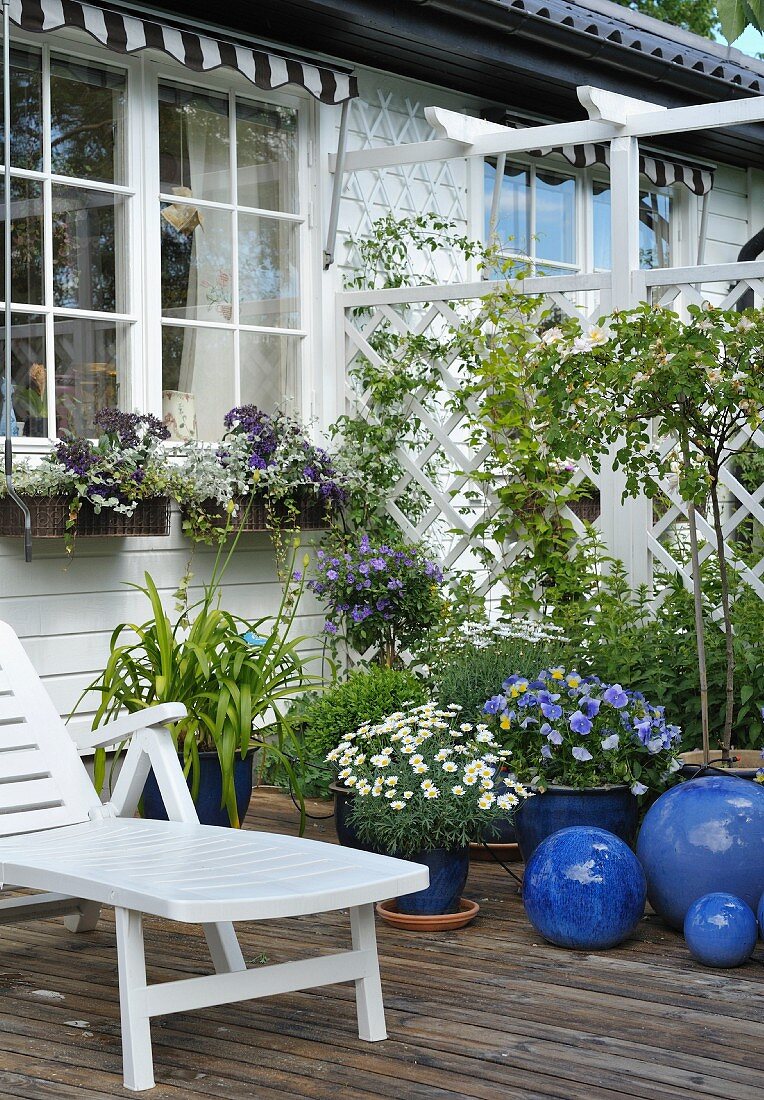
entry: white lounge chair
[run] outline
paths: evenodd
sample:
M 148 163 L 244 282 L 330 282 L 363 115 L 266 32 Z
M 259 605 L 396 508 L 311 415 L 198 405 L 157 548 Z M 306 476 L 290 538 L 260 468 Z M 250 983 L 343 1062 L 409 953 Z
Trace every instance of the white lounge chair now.
M 355 982 L 359 1038 L 373 1042 L 386 1037 L 375 933 L 373 902 L 426 887 L 429 874 L 424 867 L 404 861 L 277 834 L 200 826 L 167 726 L 187 713 L 182 705 L 168 703 L 113 721 L 89 736 L 83 750 L 131 740 L 109 803 L 101 804 L 73 742 L 11 627 L 0 621 L 0 884 L 47 892 L 0 902 L 2 923 L 63 914 L 71 931 L 85 932 L 95 928 L 102 904 L 115 907 L 125 1087 L 134 1090 L 150 1089 L 154 1083 L 149 1019 L 154 1016 L 351 980 Z M 353 950 L 313 959 L 247 969 L 231 922 L 302 915 L 349 908 Z M 146 984 L 142 913 L 203 925 L 216 974 L 150 985 Z M 154 772 L 171 820 L 164 822 L 133 818 L 150 767 Z

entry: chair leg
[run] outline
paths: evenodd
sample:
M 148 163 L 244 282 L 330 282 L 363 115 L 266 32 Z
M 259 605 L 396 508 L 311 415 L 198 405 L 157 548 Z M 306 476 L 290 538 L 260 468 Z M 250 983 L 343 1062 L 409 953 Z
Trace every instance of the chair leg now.
M 369 962 L 366 974 L 355 982 L 359 1038 L 368 1041 L 379 1041 L 387 1038 L 377 949 L 374 910 L 372 903 L 350 909 L 350 914 L 353 950 L 364 951 L 369 954 Z
M 117 907 L 115 911 L 117 936 L 124 1084 L 126 1089 L 137 1091 L 149 1089 L 154 1086 L 153 1064 L 150 1029 L 150 1019 L 147 1011 L 145 958 L 143 939 L 142 916 L 139 912 Z
M 202 925 L 216 973 L 225 973 L 245 971 L 247 967 L 232 923 L 211 923 Z
M 76 933 L 82 933 L 94 931 L 100 918 L 101 906 L 98 902 L 82 901 L 78 912 L 67 914 L 64 918 L 64 924 L 69 931 Z

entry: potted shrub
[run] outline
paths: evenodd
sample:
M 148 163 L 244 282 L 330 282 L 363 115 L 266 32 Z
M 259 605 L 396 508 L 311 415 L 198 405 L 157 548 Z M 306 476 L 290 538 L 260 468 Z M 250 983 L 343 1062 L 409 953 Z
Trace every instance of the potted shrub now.
M 530 679 L 537 669 L 556 665 L 564 660 L 566 642 L 560 630 L 553 625 L 520 616 L 492 626 L 473 624 L 463 633 L 461 644 L 455 646 L 452 654 L 434 674 L 436 697 L 442 706 L 449 702 L 460 705 L 464 719 L 475 722 L 483 719 L 485 698 L 494 694 L 512 672 L 518 670 Z M 512 814 L 494 823 L 490 836 L 484 837 L 485 843 L 511 845 L 503 854 L 505 858 L 517 858 L 516 831 Z M 472 846 L 472 858 L 492 858 L 479 839 Z M 507 773 L 506 767 L 497 773 L 495 785 L 499 789 Z
M 417 646 L 425 633 L 436 623 L 444 608 L 444 600 L 440 588 L 443 578 L 440 568 L 421 547 L 399 544 L 373 545 L 368 535 L 364 533 L 357 542 L 335 542 L 330 548 L 318 550 L 315 577 L 307 585 L 327 607 L 327 618 L 324 629 L 330 637 L 342 636 L 345 642 L 362 655 L 370 654 L 378 663 L 394 667 L 403 649 Z
M 125 709 L 132 712 L 163 702 L 176 701 L 184 704 L 189 712 L 172 731 L 202 823 L 240 827 L 252 793 L 252 756 L 257 751 L 274 758 L 286 770 L 299 795 L 299 787 L 290 759 L 296 748 L 284 705 L 317 682 L 306 670 L 307 659 L 299 649 L 305 638 L 291 636 L 302 586 L 287 583 L 276 617 L 251 622 L 219 607 L 222 577 L 234 545 L 223 563 L 218 552 L 211 581 L 203 586 L 202 598 L 196 603 L 188 603 L 188 579 L 180 589 L 180 610 L 172 621 L 163 609 L 161 597 L 152 578 L 146 573 L 144 586 L 138 586 L 150 602 L 151 616 L 141 625 L 121 623 L 112 634 L 110 655 L 104 671 L 87 690 L 100 693 L 100 704 L 94 719 L 94 728 Z M 143 813 L 154 818 L 166 816 L 152 776 L 144 792 Z M 96 762 L 95 784 L 101 790 L 106 762 L 102 753 Z M 269 721 L 267 728 L 254 730 L 254 723 Z
M 488 699 L 484 708 L 498 741 L 510 755 L 512 774 L 540 795 L 521 809 L 515 821 L 520 850 L 526 862 L 543 839 L 557 830 L 575 825 L 589 825 L 604 828 L 633 844 L 638 818 L 638 797 L 660 792 L 670 785 L 682 765 L 675 753 L 682 735 L 678 727 L 667 723 L 663 707 L 652 706 L 639 691 L 626 691 L 618 684 L 606 685 L 597 678 L 554 668 L 532 680 L 515 673 L 506 679 L 502 693 Z
M 301 712 L 298 719 L 303 732 L 303 765 L 314 785 L 313 793 L 333 793 L 336 830 L 340 843 L 347 846 L 365 848 L 349 820 L 355 791 L 338 780 L 328 782 L 332 772 L 327 770 L 326 756 L 361 726 L 379 722 L 384 716 L 408 706 L 425 703 L 426 694 L 422 682 L 413 672 L 403 669 L 390 669 L 381 665 L 352 671 L 346 681 L 336 684 L 310 702 Z
M 339 778 L 356 792 L 350 819 L 362 841 L 375 850 L 426 864 L 430 870 L 430 887 L 398 898 L 395 906 L 385 905 L 382 915 L 395 920 L 395 915 L 437 917 L 446 925 L 454 923 L 447 918 L 476 912 L 476 906 L 461 899 L 469 868 L 468 844 L 472 837 L 485 833 L 497 815 L 510 812 L 528 792 L 508 778 L 500 795 L 494 791 L 494 773 L 507 753 L 499 747 L 487 725 L 462 722 L 458 707 L 437 708 L 433 703 L 394 712 L 375 725 L 364 724 L 329 753 L 327 759 L 339 765 Z
M 219 445 L 188 445 L 184 462 L 174 476 L 174 492 L 181 505 L 184 531 L 194 540 L 216 543 L 224 539 L 231 530 L 259 531 L 275 528 L 321 529 L 327 526 L 329 518 L 344 503 L 349 476 L 338 459 L 310 441 L 306 428 L 297 421 L 280 412 L 269 416 L 252 404 L 231 409 L 224 418 L 224 432 Z

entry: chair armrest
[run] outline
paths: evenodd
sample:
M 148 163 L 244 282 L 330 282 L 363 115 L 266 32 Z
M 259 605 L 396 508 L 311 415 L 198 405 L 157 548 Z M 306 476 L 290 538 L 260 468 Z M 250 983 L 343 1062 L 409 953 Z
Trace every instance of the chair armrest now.
M 180 703 L 164 703 L 133 713 L 125 715 L 93 731 L 78 735 L 76 739 L 78 751 L 83 752 L 120 743 L 139 731 L 160 727 L 179 720 L 187 715 L 186 707 Z

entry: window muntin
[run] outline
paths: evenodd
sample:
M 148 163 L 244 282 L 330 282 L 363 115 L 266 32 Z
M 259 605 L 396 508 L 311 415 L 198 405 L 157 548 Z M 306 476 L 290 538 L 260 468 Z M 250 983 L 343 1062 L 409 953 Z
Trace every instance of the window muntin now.
M 162 380 L 163 402 L 169 409 L 180 394 L 189 396 L 195 408 L 198 438 L 218 439 L 224 414 L 236 403 L 252 401 L 270 412 L 295 393 L 298 385 L 302 318 L 299 261 L 304 220 L 299 211 L 297 108 L 272 104 L 254 104 L 231 93 L 226 97 L 159 83 L 159 132 L 161 267 Z
M 13 409 L 17 433 L 32 439 L 54 437 L 66 431 L 94 435 L 94 413 L 105 404 L 132 406 L 131 345 L 136 316 L 131 315 L 129 222 L 133 193 L 127 185 L 127 70 L 62 56 L 45 46 L 40 50 L 12 50 L 12 316 L 14 327 L 12 351 Z M 6 306 L 0 302 L 0 323 Z M 0 202 L 0 224 L 5 214 Z

